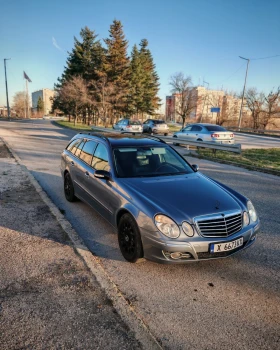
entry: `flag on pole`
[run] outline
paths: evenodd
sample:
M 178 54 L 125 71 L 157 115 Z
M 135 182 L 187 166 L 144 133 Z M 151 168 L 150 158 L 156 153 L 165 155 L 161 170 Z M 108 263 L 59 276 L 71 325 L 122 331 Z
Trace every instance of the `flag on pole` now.
M 25 72 L 24 70 L 23 73 L 24 79 L 28 80 L 28 82 L 33 82 L 31 80 Z

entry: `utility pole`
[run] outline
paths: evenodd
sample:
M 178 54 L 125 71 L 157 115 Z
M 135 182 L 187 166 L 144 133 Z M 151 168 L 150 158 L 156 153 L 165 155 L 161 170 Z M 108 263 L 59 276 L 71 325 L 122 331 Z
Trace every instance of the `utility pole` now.
M 6 61 L 11 59 L 9 57 L 8 59 L 4 59 L 4 63 L 5 75 L 6 93 L 7 104 L 8 120 L 10 120 L 10 109 L 9 104 L 8 89 L 7 77 L 6 68 Z
M 251 60 L 240 56 L 238 56 L 242 59 L 247 60 L 247 66 L 246 70 L 244 86 L 243 91 L 241 105 L 240 109 L 240 113 L 238 123 L 238 130 L 240 131 L 242 119 L 242 113 L 244 97 L 246 85 L 248 69 L 249 63 L 250 61 Z

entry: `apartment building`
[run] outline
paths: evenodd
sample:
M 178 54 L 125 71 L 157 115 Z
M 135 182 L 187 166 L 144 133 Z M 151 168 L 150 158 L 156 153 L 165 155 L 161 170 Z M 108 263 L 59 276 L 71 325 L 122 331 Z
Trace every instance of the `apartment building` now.
M 42 89 L 31 93 L 33 94 L 32 95 L 32 109 L 33 111 L 37 111 L 37 107 L 39 96 L 43 100 L 44 104 L 44 115 L 47 115 L 51 113 L 52 107 L 52 100 L 49 98 L 52 98 L 54 95 L 54 90 L 48 89 Z
M 202 86 L 198 86 L 189 89 L 188 94 L 194 109 L 190 114 L 190 118 L 198 122 L 203 122 L 220 123 L 220 122 L 228 119 L 236 121 L 239 116 L 239 112 L 241 104 L 241 99 L 225 94 L 225 92 L 221 90 L 210 90 Z M 181 118 L 179 114 L 181 95 L 179 94 L 175 94 L 166 97 L 166 120 L 175 121 L 181 122 Z

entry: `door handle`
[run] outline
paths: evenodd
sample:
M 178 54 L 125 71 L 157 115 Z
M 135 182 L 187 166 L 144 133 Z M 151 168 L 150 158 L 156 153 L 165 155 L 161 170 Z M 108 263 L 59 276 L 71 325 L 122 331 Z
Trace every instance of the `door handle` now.
M 89 174 L 86 170 L 85 175 L 87 177 L 89 177 Z
M 70 162 L 71 166 L 75 166 L 75 163 L 72 161 Z

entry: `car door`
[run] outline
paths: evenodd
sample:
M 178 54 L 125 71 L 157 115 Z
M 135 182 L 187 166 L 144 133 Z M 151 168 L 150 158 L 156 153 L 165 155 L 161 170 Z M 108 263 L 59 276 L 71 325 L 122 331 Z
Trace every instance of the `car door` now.
M 119 208 L 121 201 L 120 197 L 116 191 L 115 192 L 114 182 L 110 180 L 95 177 L 94 174 L 96 170 L 105 170 L 110 172 L 112 168 L 112 161 L 109 156 L 109 153 L 106 147 L 103 143 L 98 143 L 96 148 L 92 159 L 91 168 L 88 172 L 87 181 L 87 189 L 92 199 L 91 204 L 102 216 L 112 224 L 114 224 L 115 216 L 116 209 Z
M 179 138 L 183 138 L 190 139 L 191 137 L 190 133 L 192 128 L 192 126 L 186 126 L 186 127 L 181 130 L 181 131 L 177 133 L 177 135 Z
M 75 192 L 79 198 L 91 205 L 92 205 L 91 200 L 88 189 L 88 178 L 91 171 L 91 165 L 94 151 L 97 145 L 97 142 L 90 140 L 85 139 L 81 145 L 81 149 L 75 153 L 77 157 L 75 167 L 75 177 L 73 178 L 74 184 Z
M 143 132 L 147 132 L 149 125 L 149 120 L 146 120 L 143 124 Z
M 198 125 L 193 125 L 191 129 L 190 135 L 192 140 L 196 141 L 199 140 L 204 141 L 202 131 L 202 127 Z

